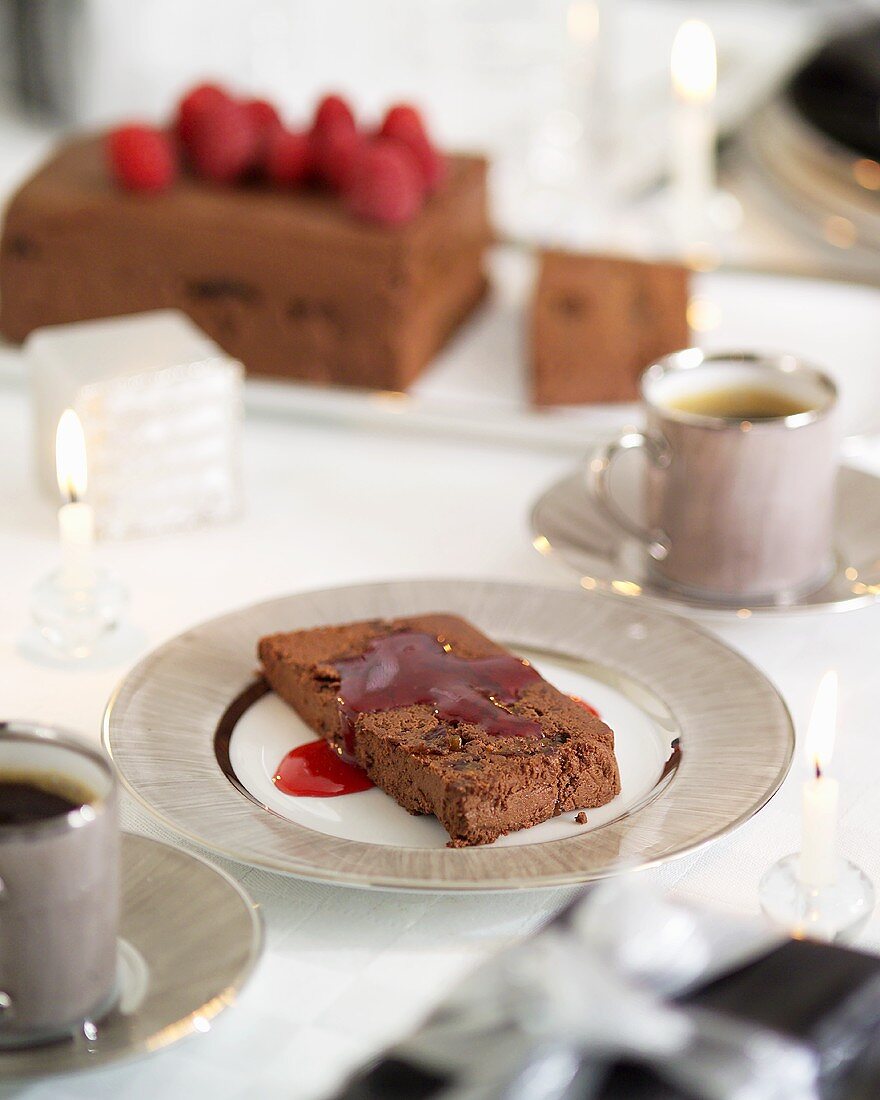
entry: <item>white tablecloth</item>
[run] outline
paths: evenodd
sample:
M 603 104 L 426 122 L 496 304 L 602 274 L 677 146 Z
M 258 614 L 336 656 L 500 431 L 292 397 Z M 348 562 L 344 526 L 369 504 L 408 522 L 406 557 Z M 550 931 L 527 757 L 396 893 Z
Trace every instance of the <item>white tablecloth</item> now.
M 105 546 L 101 556 L 128 584 L 132 597 L 129 647 L 104 666 L 68 667 L 36 662 L 24 645 L 30 587 L 58 563 L 54 507 L 37 495 L 30 469 L 29 412 L 24 389 L 0 373 L 0 715 L 66 725 L 97 741 L 104 704 L 126 669 L 149 649 L 201 620 L 260 599 L 319 586 L 414 576 L 474 576 L 548 583 L 572 583 L 566 573 L 532 549 L 526 519 L 531 502 L 546 485 L 567 470 L 573 458 L 529 449 L 409 435 L 389 436 L 271 418 L 249 419 L 245 431 L 246 516 L 234 524 L 193 533 Z M 27 1100 L 281 1097 L 297 1100 L 328 1095 L 350 1070 L 411 1026 L 457 978 L 492 951 L 535 930 L 574 894 L 570 889 L 475 897 L 371 892 L 303 883 L 219 861 L 244 884 L 264 912 L 267 936 L 266 952 L 238 1004 L 218 1018 L 212 1030 L 138 1062 L 0 1091 Z M 880 817 L 880 742 L 875 735 L 880 608 L 839 615 L 710 620 L 708 624 L 774 679 L 802 726 L 821 671 L 835 666 L 841 675 L 841 724 L 834 770 L 842 782 L 842 847 L 880 884 L 880 860 L 876 840 Z M 797 764 L 777 798 L 734 835 L 693 856 L 647 873 L 681 897 L 734 912 L 757 911 L 757 883 L 768 863 L 798 847 L 801 765 Z M 39 157 L 49 135 L 3 117 L 0 192 L 6 192 Z M 762 258 L 771 244 L 776 263 L 799 258 L 795 246 L 779 239 L 779 229 L 760 220 L 741 235 L 743 257 Z M 125 806 L 126 827 L 171 840 L 131 804 Z M 874 918 L 862 937 L 863 946 L 880 950 L 880 919 Z M 880 445 L 864 460 L 880 473 Z
M 101 714 L 110 692 L 134 658 L 200 620 L 252 601 L 309 587 L 404 576 L 480 576 L 564 584 L 566 574 L 532 550 L 526 524 L 527 507 L 538 492 L 571 464 L 558 454 L 403 435 L 392 437 L 273 419 L 249 420 L 245 435 L 247 514 L 234 524 L 193 533 L 104 546 L 102 559 L 122 575 L 132 592 L 131 620 L 138 630 L 130 651 L 102 668 L 68 668 L 36 663 L 22 651 L 30 586 L 57 562 L 53 505 L 38 497 L 30 477 L 28 407 L 23 389 L 0 383 L 0 701 L 4 715 L 62 724 L 98 740 Z M 267 950 L 241 1000 L 205 1034 L 137 1063 L 24 1086 L 16 1094 L 25 1100 L 107 1098 L 282 1096 L 301 1099 L 326 1095 L 348 1071 L 414 1022 L 456 978 L 494 949 L 530 933 L 572 896 L 572 891 L 455 897 L 372 892 L 302 883 L 224 863 L 257 899 L 266 920 Z M 708 624 L 776 681 L 802 727 L 818 677 L 827 666 L 837 667 L 841 677 L 841 722 L 834 768 L 842 783 L 842 846 L 880 883 L 877 709 L 876 662 L 880 607 L 841 614 L 711 620 Z M 768 864 L 799 845 L 800 762 L 776 799 L 736 833 L 697 854 L 648 873 L 679 896 L 733 912 L 757 911 L 757 881 Z M 125 808 L 129 827 L 160 835 L 133 807 Z M 874 918 L 861 939 L 866 947 L 880 949 L 880 920 Z M 880 471 L 880 453 L 869 457 Z

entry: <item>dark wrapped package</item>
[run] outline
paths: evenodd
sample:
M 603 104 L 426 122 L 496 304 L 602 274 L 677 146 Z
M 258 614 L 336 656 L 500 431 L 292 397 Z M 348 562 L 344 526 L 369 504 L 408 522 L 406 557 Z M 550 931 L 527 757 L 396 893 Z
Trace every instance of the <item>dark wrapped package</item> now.
M 880 1098 L 880 957 L 826 944 L 791 940 L 760 959 L 701 988 L 683 999 L 686 1003 L 744 1020 L 806 1042 L 819 1056 L 819 1095 L 825 1100 L 863 1100 Z M 619 1066 L 612 1072 L 601 1095 L 602 1100 L 675 1100 L 683 1094 L 659 1082 L 655 1076 L 641 1067 Z
M 688 1012 L 708 1013 L 721 1028 L 745 1023 L 760 1032 L 794 1040 L 815 1056 L 816 1082 L 805 1092 L 795 1081 L 786 1096 L 827 1100 L 866 1100 L 880 1097 L 880 958 L 838 946 L 791 940 L 672 1001 Z M 718 1096 L 718 1088 L 681 1088 L 650 1060 L 621 1058 L 598 1065 L 595 1059 L 580 1057 L 567 1071 L 565 1045 L 536 1047 L 525 1069 L 521 1067 L 509 1078 L 475 1084 L 461 1075 L 407 1059 L 407 1051 L 418 1048 L 418 1033 L 412 1043 L 405 1043 L 351 1079 L 339 1095 L 346 1100 L 448 1100 L 515 1096 L 519 1100 L 677 1100 L 685 1097 Z M 772 1089 L 750 1095 L 780 1096 L 778 1080 Z

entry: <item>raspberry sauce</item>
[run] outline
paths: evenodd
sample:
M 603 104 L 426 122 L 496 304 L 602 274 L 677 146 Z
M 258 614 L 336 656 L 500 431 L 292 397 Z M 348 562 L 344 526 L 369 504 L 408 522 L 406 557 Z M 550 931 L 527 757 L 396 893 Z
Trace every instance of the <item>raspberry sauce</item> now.
M 340 675 L 339 702 L 346 754 L 353 755 L 356 717 L 361 713 L 386 711 L 419 704 L 430 705 L 441 722 L 472 724 L 491 735 L 540 738 L 542 731 L 539 723 L 506 710 L 503 705 L 514 703 L 524 688 L 543 679 L 528 662 L 507 654 L 475 659 L 460 658 L 443 641 L 428 634 L 412 631 L 403 631 L 373 640 L 363 654 L 332 662 Z
M 291 751 L 282 759 L 273 778 L 276 787 L 287 795 L 311 797 L 332 797 L 354 793 L 372 788 L 373 784 L 362 769 L 346 762 L 333 750 L 327 741 L 320 739 L 305 744 Z
M 507 654 L 478 659 L 460 658 L 439 638 L 407 630 L 373 640 L 362 655 L 332 661 L 340 676 L 338 701 L 344 734 L 345 756 L 341 756 L 323 738 L 295 748 L 282 759 L 273 778 L 277 788 L 289 795 L 312 797 L 332 797 L 366 790 L 373 786 L 363 769 L 347 761 L 354 756 L 355 723 L 358 714 L 380 712 L 418 704 L 430 705 L 441 722 L 474 724 L 491 735 L 537 737 L 543 736 L 539 723 L 504 709 L 504 704 L 513 703 L 524 688 L 543 679 L 529 663 Z M 592 715 L 599 713 L 579 696 L 570 697 Z
M 598 710 L 579 696 L 573 694 L 569 697 L 590 714 L 598 718 L 601 717 Z

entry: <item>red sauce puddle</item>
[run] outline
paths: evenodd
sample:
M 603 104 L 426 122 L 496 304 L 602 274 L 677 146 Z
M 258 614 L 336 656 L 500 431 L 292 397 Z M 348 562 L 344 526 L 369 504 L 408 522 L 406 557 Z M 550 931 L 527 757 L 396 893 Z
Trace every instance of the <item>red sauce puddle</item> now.
M 304 744 L 286 754 L 280 763 L 273 778 L 277 788 L 285 794 L 304 797 L 334 797 L 371 789 L 373 784 L 362 769 L 341 759 L 324 739 Z

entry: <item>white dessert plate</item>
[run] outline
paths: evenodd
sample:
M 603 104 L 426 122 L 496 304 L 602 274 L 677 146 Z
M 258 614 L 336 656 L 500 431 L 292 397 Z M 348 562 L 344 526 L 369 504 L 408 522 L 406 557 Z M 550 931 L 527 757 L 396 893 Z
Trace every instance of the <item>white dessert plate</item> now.
M 0 1084 L 30 1077 L 94 1069 L 120 1060 L 160 1050 L 185 1037 L 209 1031 L 215 1016 L 233 1004 L 258 959 L 262 945 L 262 924 L 252 901 L 229 875 L 193 855 L 152 839 L 125 833 L 121 842 L 121 909 L 119 935 L 120 1000 L 105 1018 L 84 1023 L 82 1031 L 64 1040 L 0 1053 Z
M 558 560 L 573 571 L 584 590 L 605 591 L 646 604 L 748 617 L 756 613 L 791 613 L 801 611 L 844 611 L 880 600 L 880 477 L 843 465 L 838 474 L 833 572 L 821 586 L 809 592 L 783 593 L 764 601 L 744 600 L 739 603 L 686 594 L 663 584 L 650 567 L 650 560 L 643 544 L 620 529 L 602 510 L 588 490 L 583 469 L 576 470 L 548 488 L 533 505 L 530 521 L 534 546 L 541 554 Z M 637 517 L 641 514 L 641 470 L 633 463 L 622 461 L 615 467 L 616 493 L 630 515 Z
M 402 889 L 481 890 L 528 888 L 583 882 L 626 868 L 658 863 L 679 856 L 731 831 L 767 802 L 786 774 L 794 747 L 788 710 L 771 684 L 743 658 L 696 627 L 669 615 L 604 596 L 533 586 L 459 580 L 393 582 L 304 593 L 248 607 L 203 624 L 160 647 L 131 671 L 109 704 L 104 721 L 104 740 L 130 791 L 167 826 L 219 854 L 256 866 L 323 881 Z M 297 798 L 281 793 L 272 782 L 280 760 L 293 747 L 315 738 L 292 711 L 254 679 L 255 646 L 262 634 L 323 624 L 442 611 L 463 615 L 489 635 L 530 658 L 552 683 L 594 705 L 614 730 L 623 791 L 609 806 L 587 812 L 587 825 L 577 824 L 574 812 L 479 848 L 447 849 L 447 835 L 435 819 L 411 817 L 378 788 L 334 798 Z
M 332 798 L 290 797 L 272 782 L 279 763 L 290 749 L 314 740 L 316 735 L 271 691 L 246 710 L 230 732 L 228 744 L 228 773 L 253 799 L 289 821 L 323 834 L 364 843 L 423 849 L 444 849 L 449 836 L 434 816 L 412 816 L 378 788 L 348 796 Z M 617 738 L 616 753 L 621 775 L 621 794 L 605 807 L 589 810 L 587 826 L 574 824 L 575 811 L 498 839 L 496 847 L 541 843 L 565 839 L 602 826 L 630 812 L 651 797 L 665 772 L 668 777 L 676 765 L 675 722 L 659 700 L 646 695 L 636 703 L 631 685 L 616 677 L 609 683 L 601 668 L 582 662 L 518 647 L 519 654 L 527 658 L 555 686 L 590 703 L 613 729 L 623 731 Z M 221 748 L 221 767 L 227 758 Z

